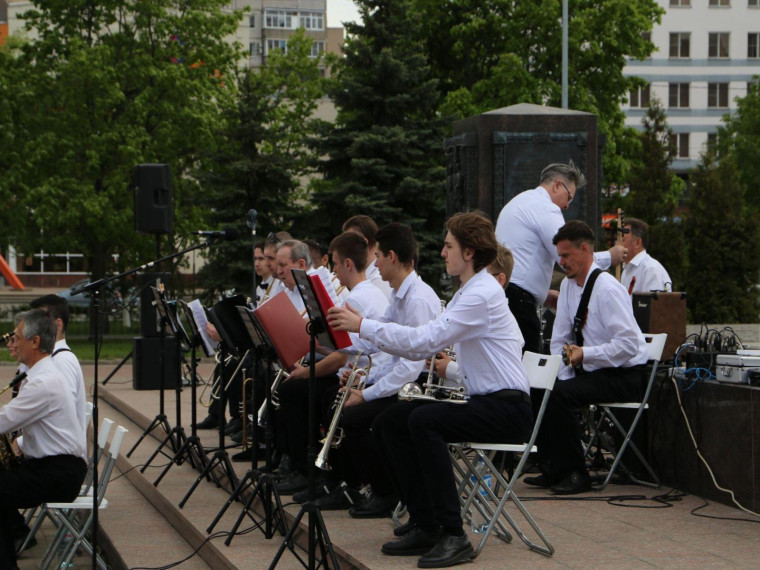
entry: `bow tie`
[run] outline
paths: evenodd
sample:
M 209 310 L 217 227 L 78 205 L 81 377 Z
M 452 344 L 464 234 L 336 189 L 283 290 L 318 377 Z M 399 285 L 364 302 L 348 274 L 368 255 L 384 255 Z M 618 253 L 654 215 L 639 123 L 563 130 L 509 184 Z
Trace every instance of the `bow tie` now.
M 261 283 L 257 286 L 260 288 L 266 290 L 269 284 L 270 283 Z

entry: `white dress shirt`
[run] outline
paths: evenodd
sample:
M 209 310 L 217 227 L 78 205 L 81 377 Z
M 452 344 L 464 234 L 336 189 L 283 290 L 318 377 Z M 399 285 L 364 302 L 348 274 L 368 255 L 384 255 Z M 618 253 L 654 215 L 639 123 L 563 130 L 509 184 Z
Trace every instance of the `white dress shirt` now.
M 484 268 L 473 276 L 454 296 L 443 313 L 434 320 L 420 326 L 407 326 L 364 319 L 361 323 L 360 337 L 370 339 L 381 349 L 392 354 L 424 358 L 453 344 L 456 351 L 462 382 L 470 395 L 489 394 L 504 389 L 515 389 L 529 393 L 529 383 L 521 359 L 523 338 L 506 300 L 503 289 Z
M 55 343 L 52 358 L 53 362 L 60 372 L 68 384 L 76 403 L 77 414 L 82 430 L 82 436 L 86 441 L 87 433 L 86 402 L 86 390 L 81 366 L 76 356 L 69 348 L 65 339 L 61 339 Z
M 365 273 L 368 280 L 375 286 L 381 290 L 390 303 L 392 300 L 392 288 L 388 282 L 383 280 L 374 260 L 372 260 L 366 268 Z
M 597 277 L 589 302 L 587 319 L 582 331 L 584 340 L 582 365 L 585 372 L 606 368 L 630 367 L 647 363 L 648 354 L 645 340 L 634 318 L 631 300 L 624 286 L 608 273 L 604 272 Z M 551 354 L 560 354 L 565 343 L 575 344 L 572 327 L 583 290 L 574 280 L 565 278 L 561 284 L 551 343 Z M 559 380 L 571 379 L 575 374 L 573 368 L 563 364 L 558 375 Z M 584 284 L 593 270 L 599 266 L 592 264 Z
M 533 294 L 537 304 L 543 304 L 549 292 L 555 262 L 559 261 L 556 248 L 552 241 L 558 230 L 566 223 L 559 206 L 553 203 L 547 190 L 540 186 L 532 190 L 527 190 L 517 195 L 505 205 L 498 217 L 495 231 L 498 241 L 511 250 L 514 260 L 514 266 L 510 282 Z M 595 262 L 604 270 L 612 264 L 609 252 L 595 253 Z
M 621 282 L 629 292 L 672 291 L 672 282 L 669 275 L 661 263 L 654 259 L 644 250 L 640 252 L 624 266 L 621 277 Z M 635 281 L 632 289 L 630 288 L 631 282 L 635 276 Z
M 23 450 L 26 457 L 39 458 L 58 455 L 71 455 L 86 458 L 86 439 L 83 434 L 77 411 L 77 403 L 68 381 L 50 357 L 46 356 L 28 370 L 27 382 L 16 398 L 0 408 L 0 434 L 23 428 Z
M 393 290 L 392 301 L 381 318 L 369 321 L 380 323 L 380 327 L 390 326 L 390 323 L 397 323 L 404 326 L 415 327 L 429 322 L 441 313 L 441 302 L 435 292 L 413 270 L 404 280 L 397 290 Z M 405 383 L 415 381 L 425 366 L 425 359 L 431 357 L 433 350 L 409 360 L 404 354 L 396 354 L 377 366 L 374 361 L 368 382 L 369 386 L 364 389 L 363 396 L 366 401 L 395 395 Z M 389 352 L 379 345 L 368 340 L 362 335 L 352 335 L 355 349 L 361 349 L 366 353 Z

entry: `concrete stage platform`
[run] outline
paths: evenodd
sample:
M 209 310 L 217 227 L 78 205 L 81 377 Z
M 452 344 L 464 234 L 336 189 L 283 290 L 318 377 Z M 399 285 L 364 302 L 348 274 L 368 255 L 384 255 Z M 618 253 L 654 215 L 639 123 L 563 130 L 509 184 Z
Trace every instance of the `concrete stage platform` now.
M 528 567 L 533 568 L 755 568 L 760 551 L 760 519 L 730 507 L 666 489 L 654 490 L 636 486 L 611 485 L 602 493 L 592 492 L 570 498 L 557 498 L 519 483 L 516 490 L 557 550 L 551 559 L 531 551 L 517 538 L 509 545 L 492 536 L 481 555 L 469 567 L 478 568 Z M 100 386 L 100 418 L 108 417 L 130 429 L 108 491 L 109 507 L 100 514 L 103 547 L 113 568 L 157 568 L 190 557 L 180 568 L 224 568 L 255 569 L 268 567 L 283 537 L 266 540 L 258 529 L 236 536 L 228 548 L 223 541 L 242 508 L 235 502 L 216 527 L 211 540 L 205 530 L 230 494 L 204 479 L 181 510 L 177 505 L 199 474 L 187 463 L 172 467 L 157 488 L 152 484 L 169 459 L 160 454 L 143 474 L 138 470 L 158 446 L 162 431 L 146 438 L 128 460 L 125 455 L 158 411 L 158 391 L 133 391 L 131 366 L 125 365 L 105 387 Z M 392 538 L 392 520 L 355 520 L 345 512 L 324 512 L 324 519 L 342 568 L 402 569 L 416 567 L 417 557 L 388 557 L 380 554 L 379 545 Z M 35 568 L 45 549 L 47 539 L 43 533 L 39 545 L 25 552 L 18 562 L 22 569 Z M 190 425 L 190 389 L 182 392 L 182 423 Z M 278 567 L 290 569 L 302 567 L 291 552 L 285 551 Z M 166 393 L 166 415 L 174 426 L 175 402 L 173 391 Z M 199 431 L 204 445 L 211 447 L 217 442 L 216 432 Z M 235 463 L 236 472 L 241 477 L 251 465 Z M 291 521 L 298 511 L 298 504 L 285 507 Z M 114 364 L 104 364 L 98 375 L 104 379 Z M 199 367 L 203 377 L 207 377 L 211 366 L 206 362 Z M 85 365 L 85 375 L 91 385 L 93 374 L 92 366 Z M 89 567 L 88 559 L 78 558 L 77 568 Z M 702 518 L 690 513 L 705 504 L 698 514 L 721 518 Z M 13 371 L 11 366 L 0 368 L 10 380 Z M 253 523 L 246 518 L 240 529 L 249 529 Z M 199 408 L 199 420 L 205 417 L 206 408 Z M 679 495 L 669 500 L 657 497 Z

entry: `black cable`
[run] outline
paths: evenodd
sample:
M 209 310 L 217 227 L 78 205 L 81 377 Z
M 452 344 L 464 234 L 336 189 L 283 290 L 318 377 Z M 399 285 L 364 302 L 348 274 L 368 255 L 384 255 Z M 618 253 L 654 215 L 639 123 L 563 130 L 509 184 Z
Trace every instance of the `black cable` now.
M 748 519 L 744 518 L 728 517 L 713 515 L 704 514 L 698 513 L 698 511 L 710 505 L 709 501 L 703 498 L 704 503 L 699 506 L 694 508 L 690 513 L 695 516 L 705 518 L 720 520 L 726 520 L 742 522 L 760 523 L 760 518 L 756 519 Z

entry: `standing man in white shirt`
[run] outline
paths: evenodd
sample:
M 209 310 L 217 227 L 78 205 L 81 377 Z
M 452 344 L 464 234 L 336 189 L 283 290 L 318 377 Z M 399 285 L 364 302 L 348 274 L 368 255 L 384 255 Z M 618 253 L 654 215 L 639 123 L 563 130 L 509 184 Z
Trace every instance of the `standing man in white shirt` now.
M 22 450 L 25 460 L 15 469 L 0 472 L 0 568 L 16 569 L 16 556 L 13 534 L 8 525 L 14 518 L 13 513 L 18 509 L 34 507 L 44 502 L 69 502 L 76 497 L 86 473 L 86 440 L 83 435 L 77 411 L 77 403 L 68 383 L 50 357 L 55 345 L 56 324 L 43 310 L 34 309 L 24 314 L 15 330 L 17 358 L 28 367 L 26 384 L 15 399 L 0 408 L 0 434 L 23 429 L 23 443 Z
M 669 275 L 661 263 L 649 255 L 646 250 L 649 243 L 649 226 L 642 220 L 635 218 L 626 218 L 623 226 L 631 231 L 623 234 L 622 244 L 628 250 L 624 257 L 626 261 L 622 273 L 621 282 L 629 293 L 656 291 L 672 291 L 672 282 Z
M 585 176 L 571 163 L 567 164 L 557 163 L 548 165 L 541 173 L 540 183 L 537 188 L 519 193 L 506 204 L 499 215 L 496 226 L 496 235 L 499 242 L 512 251 L 515 263 L 511 279 L 506 292 L 510 308 L 516 319 L 525 340 L 524 350 L 541 353 L 540 338 L 541 330 L 539 311 L 542 306 L 556 307 L 558 292 L 550 289 L 554 265 L 558 260 L 552 238 L 565 223 L 562 210 L 567 209 L 575 197 L 577 190 L 586 184 Z M 616 246 L 605 252 L 596 254 L 596 263 L 604 269 L 621 262 L 624 250 L 623 246 Z
M 448 567 L 474 558 L 474 551 L 463 529 L 458 493 L 448 450 L 448 443 L 465 441 L 504 442 L 524 441 L 530 434 L 533 418 L 529 393 L 529 383 L 521 359 L 522 337 L 500 285 L 488 272 L 487 267 L 496 257 L 498 245 L 491 220 L 479 212 L 455 214 L 446 224 L 447 234 L 441 254 L 449 274 L 460 278 L 461 286 L 440 316 L 424 325 L 413 327 L 362 318 L 345 308 L 332 308 L 328 319 L 333 326 L 355 332 L 384 351 L 408 357 L 423 358 L 454 344 L 463 382 L 470 400 L 462 405 L 440 402 L 400 402 L 381 413 L 371 425 L 377 447 L 393 470 L 394 483 L 410 514 L 410 523 L 403 538 L 383 544 L 383 554 L 394 556 L 424 555 L 417 562 L 418 567 Z
M 595 263 L 593 253 L 595 237 L 590 227 L 581 221 L 574 219 L 561 228 L 554 238 L 561 265 L 568 275 L 561 284 L 551 344 L 551 354 L 561 354 L 567 344 L 570 364 L 562 366 L 547 406 L 537 441 L 542 475 L 523 479 L 528 484 L 551 489 L 556 494 L 574 494 L 590 490 L 590 478 L 586 470 L 579 423 L 575 414 L 576 410 L 589 404 L 601 402 L 636 401 L 642 394 L 647 351 L 645 340 L 634 318 L 632 304 L 625 288 L 610 274 L 601 270 Z M 574 325 L 584 289 L 587 285 L 592 287 L 584 322 L 578 330 Z M 589 282 L 597 269 L 596 280 Z

